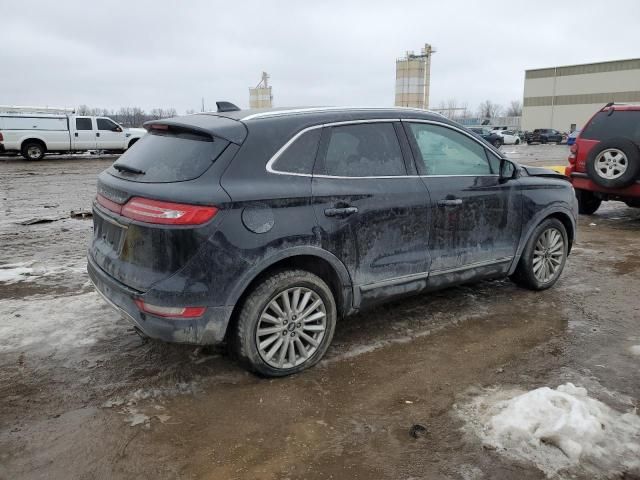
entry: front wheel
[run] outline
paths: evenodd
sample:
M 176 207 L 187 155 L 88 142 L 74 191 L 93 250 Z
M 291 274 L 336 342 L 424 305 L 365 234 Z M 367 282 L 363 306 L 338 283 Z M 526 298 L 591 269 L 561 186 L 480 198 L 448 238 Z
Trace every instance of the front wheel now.
M 564 225 L 557 218 L 549 218 L 544 221 L 534 230 L 527 243 L 514 273 L 511 278 L 517 284 L 523 287 L 534 290 L 543 290 L 549 288 L 555 284 L 564 268 L 568 252 L 568 237 Z
M 493 143 L 493 144 L 495 148 L 499 148 L 501 147 L 503 143 L 500 139 L 496 139 Z
M 520 139 L 516 139 L 515 141 L 515 145 L 519 145 L 520 143 Z
M 301 270 L 286 270 L 271 275 L 258 284 L 246 299 L 241 308 L 232 342 L 232 348 L 239 359 L 251 370 L 261 375 L 272 377 L 284 376 L 299 372 L 316 364 L 325 354 L 331 342 L 334 333 L 337 316 L 337 309 L 332 291 L 322 279 L 312 273 Z

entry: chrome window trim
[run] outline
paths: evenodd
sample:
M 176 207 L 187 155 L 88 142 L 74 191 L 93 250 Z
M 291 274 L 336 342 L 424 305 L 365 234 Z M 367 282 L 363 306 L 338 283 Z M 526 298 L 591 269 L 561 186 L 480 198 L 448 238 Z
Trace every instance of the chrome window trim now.
M 474 174 L 454 175 L 410 175 L 388 176 L 369 176 L 355 177 L 300 173 L 291 172 L 276 170 L 273 166 L 277 160 L 291 144 L 295 142 L 299 137 L 309 131 L 320 128 L 354 124 L 373 123 L 405 122 L 412 123 L 426 123 L 453 129 L 465 135 L 474 141 L 483 148 L 498 158 L 502 158 L 490 150 L 479 140 L 472 135 L 457 127 L 440 122 L 431 120 L 415 119 L 397 119 L 382 118 L 378 119 L 354 120 L 325 123 L 308 127 L 298 132 L 281 147 L 269 160 L 266 165 L 266 171 L 272 174 L 305 177 L 310 177 L 332 179 L 347 179 L 351 180 L 364 179 L 388 179 L 411 178 L 463 177 L 498 177 L 500 174 L 488 174 L 478 175 Z

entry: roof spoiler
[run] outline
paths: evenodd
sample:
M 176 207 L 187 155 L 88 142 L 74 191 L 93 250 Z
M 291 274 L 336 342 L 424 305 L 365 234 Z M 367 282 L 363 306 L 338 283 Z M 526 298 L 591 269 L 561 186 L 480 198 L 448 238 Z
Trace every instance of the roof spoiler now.
M 223 112 L 238 111 L 242 110 L 239 107 L 234 104 L 230 102 L 224 101 L 220 101 L 216 102 L 217 112 Z

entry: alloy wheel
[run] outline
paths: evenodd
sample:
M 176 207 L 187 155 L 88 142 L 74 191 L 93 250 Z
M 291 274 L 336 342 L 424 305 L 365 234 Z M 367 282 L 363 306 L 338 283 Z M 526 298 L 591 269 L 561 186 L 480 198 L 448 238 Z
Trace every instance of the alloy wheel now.
M 552 280 L 560 271 L 565 253 L 564 248 L 564 240 L 560 231 L 555 228 L 548 228 L 542 232 L 536 243 L 533 255 L 533 273 L 537 280 L 542 283 L 547 283 Z
M 623 151 L 613 148 L 611 149 L 606 149 L 599 153 L 594 162 L 595 170 L 600 177 L 611 180 L 612 179 L 616 179 L 623 175 L 626 171 L 628 166 L 628 160 Z
M 276 294 L 267 304 L 263 310 L 257 323 L 256 334 L 256 341 L 260 358 L 273 368 L 283 369 L 293 368 L 305 362 L 312 357 L 321 344 L 326 332 L 327 313 L 325 304 L 321 297 L 313 290 L 303 287 L 293 287 Z

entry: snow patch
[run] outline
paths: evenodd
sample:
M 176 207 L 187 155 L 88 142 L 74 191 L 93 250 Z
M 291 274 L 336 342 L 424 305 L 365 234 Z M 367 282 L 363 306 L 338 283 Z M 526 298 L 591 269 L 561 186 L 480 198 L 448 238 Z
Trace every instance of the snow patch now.
M 0 304 L 0 352 L 21 351 L 28 347 L 32 352 L 40 351 L 47 353 L 56 352 L 61 354 L 73 348 L 84 347 L 94 344 L 97 340 L 105 337 L 113 330 L 124 331 L 125 322 L 121 320 L 119 315 L 94 292 L 84 294 L 59 297 L 32 297 L 28 299 L 3 300 Z
M 639 355 L 640 357 L 640 345 L 634 345 L 629 348 L 629 350 L 630 352 L 635 355 Z
M 85 270 L 83 266 L 60 265 L 54 266 L 48 266 L 38 262 L 23 262 L 17 263 L 0 265 L 0 283 L 11 284 L 22 282 L 30 282 L 35 280 L 40 277 L 62 274 L 67 272 L 78 273 L 84 273 Z
M 532 462 L 549 477 L 564 469 L 581 468 L 595 475 L 603 474 L 607 476 L 627 474 L 640 475 L 640 417 L 634 413 L 619 413 L 598 400 L 589 397 L 586 389 L 567 383 L 555 389 L 544 387 L 528 392 L 493 390 L 478 396 L 468 404 L 458 408 L 458 413 L 467 423 L 467 429 L 477 435 L 486 446 L 515 459 Z

